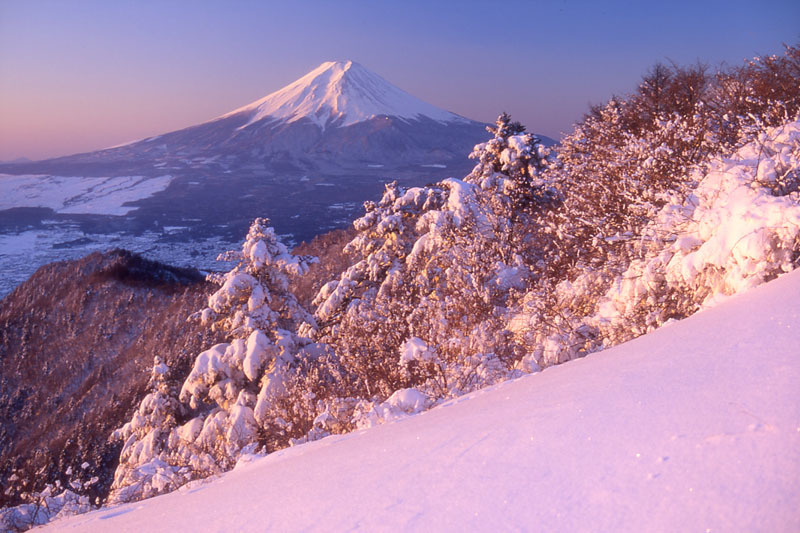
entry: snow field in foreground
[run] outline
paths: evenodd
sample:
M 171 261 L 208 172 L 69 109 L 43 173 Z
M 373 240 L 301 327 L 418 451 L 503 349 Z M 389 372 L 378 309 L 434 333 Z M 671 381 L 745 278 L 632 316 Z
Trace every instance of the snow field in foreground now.
M 57 521 L 48 527 L 60 531 L 230 531 L 362 530 L 691 531 L 799 531 L 800 523 L 800 272 L 794 272 L 692 317 L 615 348 L 453 400 L 423 414 L 353 434 L 330 437 L 241 463 L 235 470 L 210 483 L 190 485 L 175 493 Z

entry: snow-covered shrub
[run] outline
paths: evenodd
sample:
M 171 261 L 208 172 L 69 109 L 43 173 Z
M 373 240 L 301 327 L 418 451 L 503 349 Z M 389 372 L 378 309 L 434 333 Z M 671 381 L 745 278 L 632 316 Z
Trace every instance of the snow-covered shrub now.
M 597 330 L 585 324 L 585 317 L 593 312 L 598 296 L 607 285 L 605 281 L 606 273 L 602 270 L 586 268 L 573 280 L 543 280 L 529 290 L 510 314 L 508 329 L 513 333 L 515 340 L 523 347 L 524 357 L 516 364 L 519 370 L 528 373 L 586 355 L 597 348 Z
M 741 66 L 719 72 L 716 76 L 710 105 L 715 111 L 715 129 L 721 144 L 731 147 L 738 147 L 747 142 L 753 128 L 760 129 L 761 126 L 776 126 L 789 120 L 797 115 L 800 110 L 800 45 L 785 46 L 784 54 L 755 57 Z
M 337 355 L 347 381 L 343 394 L 380 403 L 398 390 L 414 387 L 433 399 L 461 394 L 505 377 L 521 355 L 506 327 L 508 307 L 542 265 L 543 252 L 538 237 L 539 219 L 556 204 L 557 195 L 538 174 L 544 166 L 544 153 L 537 139 L 503 114 L 491 130 L 495 138 L 476 147 L 471 156 L 479 161 L 472 173 L 463 180 L 449 179 L 428 187 L 405 189 L 391 184 L 379 203 L 366 203 L 367 213 L 354 224 L 358 232 L 347 248 L 357 260 L 340 278 L 325 285 L 316 298 L 317 339 L 330 345 Z M 409 346 L 416 342 L 430 347 L 430 357 L 405 357 Z
M 430 397 L 414 388 L 407 388 L 396 391 L 383 402 L 360 402 L 356 407 L 353 417 L 354 424 L 358 430 L 397 420 L 419 413 L 427 409 L 433 403 Z
M 646 332 L 673 318 L 682 318 L 724 296 L 747 290 L 797 266 L 800 255 L 800 122 L 792 121 L 780 126 L 767 128 L 732 156 L 715 158 L 704 175 L 699 169 L 693 177 L 697 184 L 685 201 L 677 200 L 665 205 L 641 236 L 647 255 L 634 261 L 617 280 L 602 302 L 593 321 L 602 331 L 606 344 L 613 344 Z
M 684 177 L 686 169 L 705 160 L 711 149 L 699 116 L 703 104 L 695 104 L 694 113 L 689 119 L 677 114 L 665 115 L 654 104 L 638 110 L 636 129 L 631 124 L 635 101 L 616 100 L 597 109 L 562 140 L 551 163 L 541 174 L 550 183 L 557 185 L 561 201 L 559 207 L 539 221 L 532 251 L 518 246 L 518 253 L 528 256 L 540 254 L 542 265 L 538 276 L 525 286 L 525 294 L 514 310 L 509 328 L 526 353 L 518 368 L 528 371 L 573 359 L 597 349 L 599 331 L 584 322 L 617 275 L 625 269 L 637 252 L 637 240 L 642 230 L 656 215 L 659 209 L 673 197 L 685 197 L 690 181 Z
M 634 103 L 627 101 L 612 101 L 587 119 L 562 141 L 557 153 L 557 163 L 549 172 L 551 179 L 561 184 L 564 197 L 564 207 L 557 215 L 560 247 L 562 264 L 568 268 L 608 266 L 609 262 L 625 263 L 631 256 L 630 244 L 673 194 L 685 194 L 687 169 L 704 161 L 712 151 L 712 145 L 707 136 L 700 115 L 705 112 L 703 104 L 698 102 L 688 118 L 676 113 L 655 115 L 647 129 L 637 132 L 629 130 L 626 117 Z
M 709 75 L 705 66 L 683 67 L 657 65 L 646 75 L 636 93 L 595 108 L 556 149 L 554 161 L 541 173 L 549 182 L 557 185 L 564 203 L 545 224 L 545 231 L 553 232 L 544 275 L 536 279 L 514 313 L 510 328 L 527 353 L 520 365 L 523 369 L 558 363 L 645 332 L 653 324 L 689 314 L 697 306 L 687 305 L 686 287 L 661 287 L 665 293 L 650 287 L 653 320 L 630 316 L 618 323 L 617 332 L 608 339 L 609 330 L 590 318 L 616 279 L 625 272 L 640 279 L 651 279 L 636 272 L 642 258 L 652 251 L 653 235 L 674 232 L 676 228 L 661 228 L 663 210 L 673 210 L 684 203 L 700 177 L 709 171 L 711 158 L 728 154 L 750 141 L 767 126 L 786 121 L 800 110 L 800 54 L 797 47 L 788 47 L 784 57 L 758 58 L 744 67 Z M 769 187 L 782 194 L 794 188 L 792 176 L 779 172 Z
M 314 422 L 331 398 L 337 398 L 341 391 L 340 384 L 344 383 L 342 370 L 337 358 L 328 347 L 322 344 L 314 344 L 306 347 L 291 373 L 287 375 L 284 381 L 284 393 L 273 401 L 261 424 L 261 443 L 266 451 L 276 450 L 308 440 L 315 440 L 330 433 L 319 428 Z M 343 427 L 338 433 L 349 431 Z
M 67 489 L 55 494 L 58 490 L 50 484 L 42 492 L 31 495 L 30 502 L 13 507 L 0 509 L 0 530 L 9 532 L 16 531 L 25 531 L 33 527 L 45 524 L 51 521 L 90 511 L 92 507 L 87 496 L 81 496 Z

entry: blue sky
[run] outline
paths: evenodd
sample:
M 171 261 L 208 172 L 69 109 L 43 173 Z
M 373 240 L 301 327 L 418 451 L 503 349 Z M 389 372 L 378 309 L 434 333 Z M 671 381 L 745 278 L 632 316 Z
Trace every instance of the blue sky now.
M 657 61 L 695 62 L 740 64 L 743 59 L 762 53 L 780 53 L 783 43 L 800 43 L 800 2 L 783 0 L 686 2 L 456 1 L 230 1 L 86 1 L 0 0 L 0 160 L 23 156 L 40 158 L 96 149 L 198 123 L 241 106 L 278 89 L 327 60 L 353 59 L 421 99 L 471 118 L 489 121 L 504 109 L 536 132 L 555 137 L 571 128 L 591 104 L 634 90 L 642 74 Z

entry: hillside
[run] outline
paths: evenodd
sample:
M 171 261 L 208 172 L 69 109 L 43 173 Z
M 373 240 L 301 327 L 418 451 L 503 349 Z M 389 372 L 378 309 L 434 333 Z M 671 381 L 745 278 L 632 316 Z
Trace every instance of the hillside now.
M 791 531 L 800 529 L 800 397 L 800 361 L 796 347 L 800 344 L 800 273 L 794 272 L 697 315 L 620 346 L 446 403 L 426 413 L 347 436 L 335 436 L 250 461 L 242 460 L 235 470 L 210 483 L 187 487 L 175 493 L 67 519 L 48 526 L 53 531 L 122 531 L 405 530 L 670 531 Z
M 98 477 L 89 494 L 105 497 L 118 459 L 119 443 L 107 443 L 109 434 L 130 417 L 133 408 L 143 396 L 155 354 L 160 356 L 179 371 L 187 366 L 198 349 L 219 337 L 195 323 L 187 323 L 186 317 L 203 304 L 208 288 L 201 274 L 195 271 L 165 266 L 118 249 L 107 253 L 94 253 L 80 260 L 46 265 L 0 302 L 0 446 L 0 478 L 11 481 L 14 474 L 20 480 L 3 487 L 0 506 L 17 503 L 20 493 L 37 490 L 57 481 L 66 487 L 72 478 L 64 473 L 71 467 L 80 482 Z M 79 466 L 88 461 L 88 470 Z

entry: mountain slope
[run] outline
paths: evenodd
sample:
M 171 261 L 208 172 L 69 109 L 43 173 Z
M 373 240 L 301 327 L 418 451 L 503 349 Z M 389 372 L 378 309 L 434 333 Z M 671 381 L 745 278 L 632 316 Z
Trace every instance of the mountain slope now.
M 452 401 L 419 416 L 353 434 L 328 438 L 250 461 L 217 480 L 143 502 L 129 504 L 63 520 L 48 527 L 57 531 L 328 530 L 400 530 L 685 531 L 794 531 L 800 529 L 800 399 L 800 362 L 798 358 L 800 307 L 800 272 L 794 272 L 692 317 L 615 348 Z
M 426 103 L 392 85 L 379 76 L 352 61 L 326 62 L 291 84 L 259 100 L 225 115 L 221 118 L 243 114 L 248 115 L 248 125 L 263 119 L 292 122 L 305 118 L 324 128 L 329 124 L 339 127 L 350 125 L 382 115 L 410 119 L 425 117 L 442 122 L 470 122 L 464 118 Z
M 195 322 L 187 322 L 186 317 L 203 306 L 210 288 L 199 272 L 157 264 L 120 249 L 103 254 L 95 253 L 77 261 L 53 263 L 43 267 L 0 302 L 0 477 L 3 485 L 0 506 L 18 504 L 20 493 L 43 490 L 45 484 L 59 482 L 67 487 L 69 467 L 84 480 L 97 476 L 90 495 L 106 497 L 118 460 L 120 444 L 106 442 L 110 433 L 125 422 L 144 394 L 154 356 L 158 355 L 179 372 L 185 372 L 195 353 L 221 338 Z M 78 467 L 86 461 L 89 470 Z M 8 482 L 14 474 L 19 481 Z

